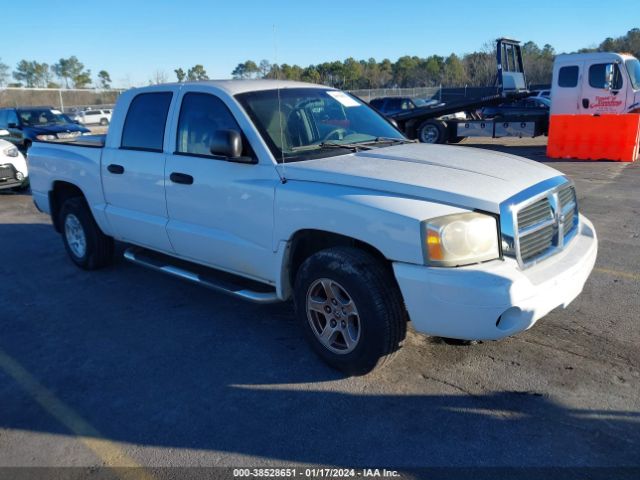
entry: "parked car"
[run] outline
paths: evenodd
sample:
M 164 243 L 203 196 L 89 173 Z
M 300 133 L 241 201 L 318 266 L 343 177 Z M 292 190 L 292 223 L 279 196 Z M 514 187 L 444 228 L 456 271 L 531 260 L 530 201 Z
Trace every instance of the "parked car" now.
M 82 111 L 77 113 L 77 118 L 80 123 L 84 125 L 97 125 L 106 126 L 110 124 L 111 118 L 111 110 L 98 110 L 95 109 L 91 110 Z
M 532 90 L 530 97 L 533 98 L 545 98 L 550 99 L 551 97 L 551 90 L 534 90 L 533 92 Z
M 65 143 L 34 143 L 29 155 L 33 198 L 38 209 L 49 214 L 72 262 L 90 271 L 113 261 L 114 239 L 130 244 L 123 255 L 130 261 L 252 302 L 265 303 L 293 300 L 298 321 L 313 349 L 330 365 L 353 375 L 368 372 L 400 348 L 410 319 L 416 332 L 458 339 L 499 339 L 525 330 L 553 309 L 570 303 L 580 292 L 596 261 L 597 241 L 593 224 L 578 210 L 575 189 L 570 179 L 549 166 L 504 153 L 441 145 L 427 145 L 411 141 L 375 110 L 350 94 L 324 86 L 286 81 L 260 80 L 191 82 L 150 86 L 121 93 L 107 135 L 82 137 Z M 238 331 L 250 338 L 251 324 L 238 319 Z
M 425 100 L 425 99 L 405 97 L 382 97 L 371 100 L 370 105 L 375 108 L 380 112 L 386 115 L 396 113 L 421 107 L 433 106 L 439 103 L 437 100 L 431 99 Z
M 480 111 L 482 118 L 496 118 L 531 117 L 548 117 L 550 110 L 551 103 L 550 99 L 541 97 L 528 97 L 514 102 L 505 103 L 495 106 L 485 106 Z
M 5 140 L 0 140 L 0 190 L 5 189 L 14 188 L 19 189 L 24 188 L 28 185 L 29 179 L 27 164 L 24 157 L 15 145 Z M 2 135 L 3 131 L 0 131 L 0 135 Z
M 4 134 L 0 138 L 10 141 L 23 151 L 28 150 L 34 140 L 48 141 L 60 139 L 67 139 L 90 133 L 89 129 L 75 123 L 65 114 L 51 107 L 20 107 L 16 108 L 0 108 L 0 129 Z

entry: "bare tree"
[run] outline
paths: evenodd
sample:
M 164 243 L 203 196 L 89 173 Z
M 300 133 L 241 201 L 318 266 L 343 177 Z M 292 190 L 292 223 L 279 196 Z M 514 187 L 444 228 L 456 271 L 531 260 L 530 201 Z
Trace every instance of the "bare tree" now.
M 166 72 L 162 70 L 156 70 L 153 74 L 149 82 L 150 85 L 167 83 L 168 81 L 168 76 Z
M 5 64 L 0 61 L 0 87 L 5 85 L 7 81 L 9 78 L 9 66 Z

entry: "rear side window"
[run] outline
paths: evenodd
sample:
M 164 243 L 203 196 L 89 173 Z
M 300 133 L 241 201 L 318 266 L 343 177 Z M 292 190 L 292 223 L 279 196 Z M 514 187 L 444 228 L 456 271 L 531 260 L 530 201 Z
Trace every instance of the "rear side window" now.
M 566 66 L 560 68 L 558 76 L 558 87 L 571 88 L 576 87 L 578 84 L 579 66 Z
M 617 64 L 595 64 L 590 66 L 589 71 L 589 84 L 592 88 L 607 89 L 606 81 L 607 83 L 607 66 L 613 65 L 613 76 L 612 89 L 617 90 L 622 88 L 622 76 L 619 68 Z
M 164 134 L 167 116 L 172 97 L 172 92 L 156 92 L 137 95 L 131 102 L 125 121 L 122 136 L 121 147 L 125 149 L 144 150 L 161 152 L 163 148 Z

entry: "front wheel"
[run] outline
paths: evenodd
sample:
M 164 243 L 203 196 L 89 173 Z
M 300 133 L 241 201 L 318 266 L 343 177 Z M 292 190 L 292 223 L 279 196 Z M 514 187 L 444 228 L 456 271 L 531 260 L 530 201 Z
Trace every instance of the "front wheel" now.
M 368 253 L 352 247 L 335 247 L 315 253 L 301 265 L 296 277 L 294 298 L 296 315 L 314 351 L 329 365 L 350 375 L 366 374 L 389 359 L 399 348 L 406 335 L 407 318 L 402 297 L 389 268 Z
M 73 262 L 81 268 L 88 270 L 98 269 L 110 263 L 113 259 L 114 243 L 112 238 L 105 235 L 97 225 L 89 208 L 84 199 L 80 197 L 74 197 L 66 200 L 61 208 L 59 222 L 66 251 Z

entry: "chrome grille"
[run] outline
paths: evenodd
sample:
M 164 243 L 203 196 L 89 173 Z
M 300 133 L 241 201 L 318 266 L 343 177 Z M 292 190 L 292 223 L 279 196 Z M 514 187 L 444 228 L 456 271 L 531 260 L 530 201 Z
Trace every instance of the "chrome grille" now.
M 14 168 L 10 165 L 0 165 L 0 180 L 5 180 L 14 179 L 15 177 L 15 172 Z
M 81 135 L 81 131 L 77 131 L 73 132 L 60 132 L 57 134 L 57 138 L 60 139 L 64 139 L 73 138 L 77 137 Z
M 543 198 L 518 212 L 518 225 L 520 229 L 527 228 L 553 218 L 550 204 L 548 198 Z
M 563 235 L 566 238 L 572 234 L 577 224 L 577 202 L 575 190 L 572 186 L 563 189 L 558 192 L 559 203 L 562 216 Z
M 566 244 L 570 241 L 577 230 L 579 219 L 577 202 L 574 186 L 563 177 L 556 177 L 533 187 L 517 195 L 501 205 L 501 224 L 503 251 L 504 255 L 516 257 L 521 268 L 529 267 L 541 260 L 562 250 Z
M 525 263 L 544 253 L 553 246 L 553 239 L 556 233 L 556 226 L 549 198 L 545 197 L 518 211 L 517 218 L 520 256 Z

